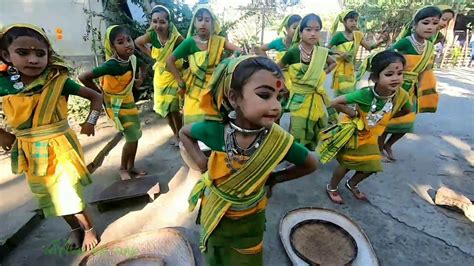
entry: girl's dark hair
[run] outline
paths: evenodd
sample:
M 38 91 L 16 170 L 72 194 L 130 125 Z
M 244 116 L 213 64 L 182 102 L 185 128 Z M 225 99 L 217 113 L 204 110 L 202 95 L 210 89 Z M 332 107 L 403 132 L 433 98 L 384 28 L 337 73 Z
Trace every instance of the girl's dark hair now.
M 453 9 L 447 8 L 449 9 L 446 9 L 442 10 L 442 14 L 447 13 L 451 13 L 453 16 L 454 18 L 455 14 L 455 13 Z
M 413 20 L 413 21 L 415 25 L 420 21 L 427 18 L 432 17 L 436 17 L 441 18 L 442 14 L 441 10 L 438 7 L 434 6 L 429 6 L 421 9 L 417 12 Z
M 247 83 L 248 79 L 255 73 L 260 70 L 266 70 L 274 74 L 277 78 L 281 78 L 283 75 L 282 71 L 278 65 L 273 61 L 266 57 L 260 56 L 258 57 L 253 57 L 246 59 L 238 64 L 238 65 L 234 71 L 231 82 L 231 86 L 232 90 L 236 91 L 240 95 L 242 95 L 242 90 L 243 86 Z
M 286 26 L 285 24 L 286 28 L 292 27 L 290 26 L 294 24 L 295 23 L 296 23 L 300 22 L 302 18 L 301 17 L 300 15 L 295 15 L 297 14 L 293 15 L 288 19 L 287 25 Z
M 321 18 L 317 15 L 313 13 L 307 15 L 301 20 L 300 24 L 300 28 L 299 30 L 301 33 L 304 29 L 304 28 L 308 27 L 309 22 L 314 20 L 319 23 L 321 30 L 323 26 Z
M 355 11 L 350 11 L 343 19 L 345 23 L 348 19 L 355 19 L 359 17 L 359 13 Z
M 49 50 L 50 46 L 48 42 L 41 34 L 34 30 L 29 28 L 23 27 L 14 27 L 6 32 L 0 41 L 0 49 L 6 51 L 13 41 L 18 38 L 24 36 L 26 36 L 34 38 L 47 45 L 47 46 Z
M 405 66 L 406 62 L 406 61 L 403 55 L 395 51 L 391 50 L 386 50 L 377 54 L 371 59 L 370 63 L 370 67 L 369 71 L 371 72 L 370 76 L 370 80 L 374 81 L 378 79 L 381 72 L 391 64 L 393 63 L 400 62 Z
M 130 32 L 129 31 L 126 27 L 122 26 L 117 26 L 112 29 L 109 36 L 109 41 L 113 44 L 115 40 L 118 36 L 120 34 L 125 34 L 129 36 L 130 36 Z
M 150 16 L 153 16 L 153 14 L 161 12 L 164 12 L 166 14 L 166 18 L 169 22 L 170 20 L 170 15 L 166 9 L 160 6 L 157 6 L 153 8 Z
M 204 8 L 200 8 L 202 9 L 199 9 L 196 13 L 195 17 L 197 18 L 198 17 L 202 17 L 206 12 L 211 18 L 212 20 L 213 18 L 211 13 L 208 9 Z

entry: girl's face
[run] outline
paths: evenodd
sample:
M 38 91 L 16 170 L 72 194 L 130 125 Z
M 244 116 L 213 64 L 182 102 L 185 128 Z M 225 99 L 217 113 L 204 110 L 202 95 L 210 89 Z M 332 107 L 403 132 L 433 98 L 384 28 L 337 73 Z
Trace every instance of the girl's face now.
M 446 28 L 449 24 L 449 22 L 453 19 L 454 15 L 450 12 L 444 12 L 439 22 L 438 29 L 440 30 Z
M 299 24 L 299 22 L 296 22 L 294 23 L 288 27 L 286 29 L 287 33 L 287 37 L 290 39 L 292 39 L 294 35 L 295 31 Z
M 403 83 L 403 66 L 402 62 L 397 61 L 388 65 L 385 69 L 381 71 L 378 78 L 375 82 L 377 83 L 377 89 L 379 89 L 381 94 L 389 95 L 396 91 Z
M 196 16 L 195 20 L 194 25 L 198 34 L 201 36 L 209 35 L 212 29 L 213 25 L 212 17 L 211 16 L 209 12 L 206 11 L 201 13 L 201 15 L 197 16 Z
M 151 22 L 151 26 L 156 32 L 167 33 L 169 28 L 168 14 L 166 12 L 162 11 L 160 12 L 155 12 L 152 16 Z
M 316 45 L 318 42 L 320 38 L 320 32 L 321 28 L 319 24 L 316 20 L 312 20 L 307 23 L 307 25 L 303 30 L 301 34 L 302 34 L 302 41 L 310 45 Z
M 22 75 L 33 78 L 38 77 L 45 69 L 48 63 L 48 46 L 45 42 L 29 36 L 21 36 L 12 41 L 7 51 L 2 51 L 2 56 L 16 68 L 20 71 Z
M 418 36 L 424 39 L 428 39 L 432 37 L 437 31 L 440 19 L 437 17 L 428 17 L 419 21 L 415 26 L 415 31 Z
M 345 30 L 349 32 L 353 32 L 353 31 L 357 30 L 358 22 L 359 17 L 354 17 L 356 18 L 349 18 L 344 21 Z
M 113 43 L 113 46 L 115 50 L 119 57 L 123 59 L 127 59 L 132 55 L 134 54 L 134 44 L 132 39 L 128 34 L 124 33 L 119 33 L 115 39 Z
M 238 95 L 238 92 L 231 90 L 229 97 L 230 102 L 237 112 L 237 120 L 241 126 L 254 129 L 264 127 L 268 128 L 276 121 L 280 118 L 281 112 L 281 103 L 280 101 L 284 94 L 285 90 L 283 77 L 277 78 L 274 74 L 267 70 L 259 70 L 250 77 L 242 89 L 242 95 Z

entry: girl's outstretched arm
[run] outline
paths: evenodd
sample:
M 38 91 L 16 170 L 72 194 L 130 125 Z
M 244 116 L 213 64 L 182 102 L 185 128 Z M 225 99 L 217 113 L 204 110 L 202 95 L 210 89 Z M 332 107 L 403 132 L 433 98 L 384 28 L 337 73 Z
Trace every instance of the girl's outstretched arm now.
M 103 98 L 102 94 L 92 89 L 85 87 L 81 87 L 78 92 L 77 95 L 83 98 L 87 99 L 91 102 L 90 107 L 90 112 L 86 121 L 86 122 L 81 125 L 81 134 L 85 134 L 89 136 L 95 134 L 94 127 L 96 123 L 100 113 L 101 107 L 102 109 Z

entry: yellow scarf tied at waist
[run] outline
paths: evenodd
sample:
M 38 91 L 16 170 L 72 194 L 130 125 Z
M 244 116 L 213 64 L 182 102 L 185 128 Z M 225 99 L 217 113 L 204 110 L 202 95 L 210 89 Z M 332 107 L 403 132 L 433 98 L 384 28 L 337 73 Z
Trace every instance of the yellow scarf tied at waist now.
M 17 139 L 12 149 L 12 171 L 16 174 L 20 174 L 27 171 L 36 176 L 46 176 L 49 165 L 49 155 L 48 148 L 50 139 L 63 135 L 69 128 L 68 120 L 61 120 L 61 121 L 48 125 L 39 126 L 34 128 L 14 131 Z M 25 154 L 27 149 L 26 145 L 31 145 L 30 157 L 32 161 L 28 162 Z

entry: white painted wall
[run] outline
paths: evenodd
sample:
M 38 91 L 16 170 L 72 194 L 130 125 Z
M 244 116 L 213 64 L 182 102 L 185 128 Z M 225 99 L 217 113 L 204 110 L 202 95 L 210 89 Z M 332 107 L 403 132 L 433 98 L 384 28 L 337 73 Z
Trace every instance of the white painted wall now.
M 31 23 L 43 27 L 47 34 L 53 44 L 53 48 L 62 56 L 89 56 L 93 55 L 90 41 L 85 42 L 83 39 L 86 29 L 87 16 L 82 9 L 86 8 L 98 12 L 102 12 L 102 0 L 0 0 L 0 25 L 5 26 L 14 23 Z M 56 37 L 56 28 L 61 28 L 63 32 L 63 39 L 59 41 Z M 96 18 L 93 22 L 94 26 L 101 25 L 102 32 L 105 32 L 105 25 Z

